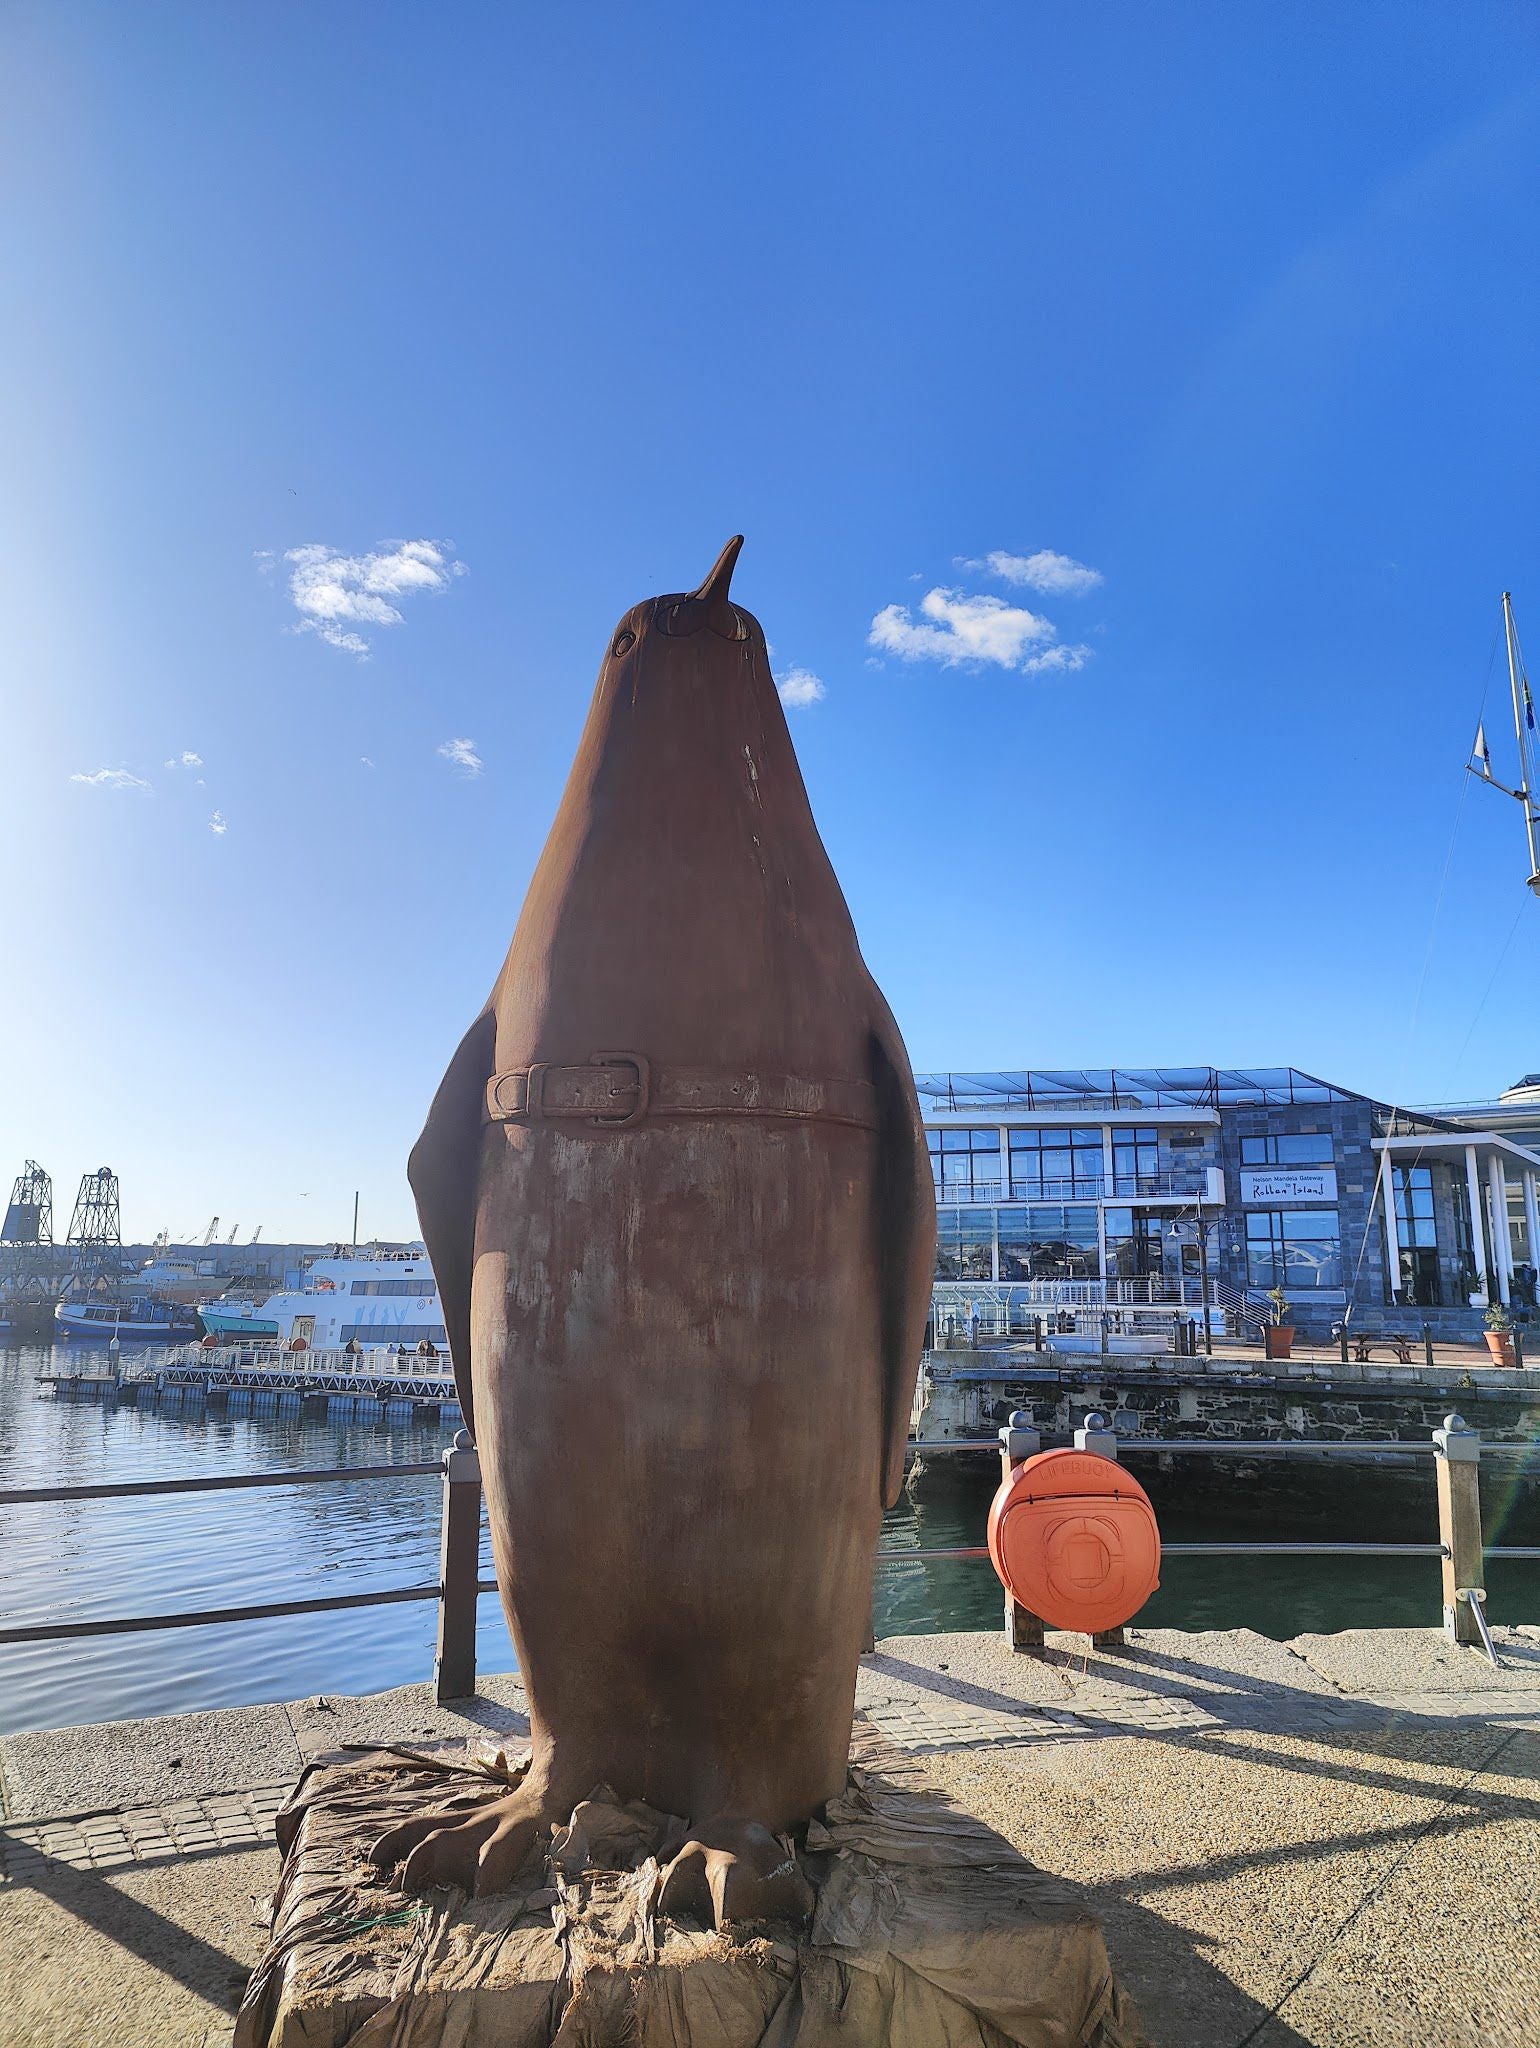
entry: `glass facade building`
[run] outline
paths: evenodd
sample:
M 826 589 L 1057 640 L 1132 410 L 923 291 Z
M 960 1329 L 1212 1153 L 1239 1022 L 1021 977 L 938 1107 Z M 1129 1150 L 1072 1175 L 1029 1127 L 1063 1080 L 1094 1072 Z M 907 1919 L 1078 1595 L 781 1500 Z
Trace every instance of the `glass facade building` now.
M 1540 1086 L 1532 1109 L 1536 1149 L 1494 1129 L 1472 1130 L 1439 1113 L 1407 1113 L 1294 1069 L 1189 1069 L 1024 1071 L 917 1075 L 938 1205 L 935 1329 L 1016 1328 L 1053 1309 L 1116 1311 L 1121 1319 L 1195 1313 L 1205 1291 L 1221 1328 L 1282 1288 L 1296 1324 L 1319 1330 L 1346 1319 L 1475 1332 L 1489 1299 L 1527 1304 L 1539 1242 Z

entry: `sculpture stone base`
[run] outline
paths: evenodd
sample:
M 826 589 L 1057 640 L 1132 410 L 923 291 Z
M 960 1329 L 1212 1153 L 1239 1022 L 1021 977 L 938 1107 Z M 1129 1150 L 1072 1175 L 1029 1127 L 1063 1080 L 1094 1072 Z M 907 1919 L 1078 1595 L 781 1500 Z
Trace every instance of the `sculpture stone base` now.
M 308 1770 L 277 1824 L 284 1860 L 269 1950 L 250 1983 L 235 2035 L 236 2048 L 608 2048 L 980 2048 L 1147 2048 L 1132 2006 L 1114 1982 L 1100 1927 L 1075 1889 L 1034 1869 L 999 1836 L 924 1786 L 910 1760 L 858 1732 L 846 1794 L 809 1827 L 798 1858 L 817 1895 L 808 1923 L 751 1922 L 718 1931 L 656 1911 L 660 1863 L 680 1840 L 680 1823 L 597 1788 L 507 1892 L 480 1899 L 447 1889 L 408 1899 L 366 1860 L 369 1846 L 387 1827 L 463 1792 L 468 1806 L 503 1789 L 472 1764 L 382 1751 Z

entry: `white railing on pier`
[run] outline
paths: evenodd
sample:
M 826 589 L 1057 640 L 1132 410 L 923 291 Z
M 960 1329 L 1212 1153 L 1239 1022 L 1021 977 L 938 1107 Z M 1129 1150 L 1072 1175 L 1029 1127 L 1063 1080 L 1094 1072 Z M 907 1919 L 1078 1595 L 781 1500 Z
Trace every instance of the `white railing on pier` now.
M 1147 1307 L 1184 1311 L 1202 1307 L 1202 1289 L 1198 1276 L 1145 1276 L 1107 1279 L 998 1280 L 946 1275 L 938 1277 L 938 1285 L 958 1290 L 973 1301 L 978 1314 L 1009 1309 Z M 940 1315 L 967 1313 L 954 1296 L 937 1299 Z M 1218 1283 L 1210 1279 L 1210 1301 L 1220 1307 Z M 1231 1302 L 1242 1298 L 1229 1290 Z
M 308 1348 L 296 1352 L 269 1340 L 208 1347 L 196 1344 L 177 1347 L 167 1353 L 160 1370 L 204 1374 L 239 1369 L 245 1371 L 270 1368 L 302 1373 L 429 1376 L 452 1378 L 452 1362 L 446 1350 L 424 1356 L 411 1349 L 399 1354 L 390 1346 L 369 1347 L 352 1354 L 344 1348 Z

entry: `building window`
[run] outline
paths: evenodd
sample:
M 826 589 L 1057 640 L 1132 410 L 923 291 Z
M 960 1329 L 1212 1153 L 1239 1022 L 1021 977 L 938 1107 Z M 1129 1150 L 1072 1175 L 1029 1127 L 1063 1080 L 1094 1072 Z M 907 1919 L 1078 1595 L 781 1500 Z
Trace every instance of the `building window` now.
M 1424 1166 L 1392 1166 L 1399 1253 L 1399 1271 L 1397 1289 L 1402 1298 L 1420 1306 L 1441 1306 L 1443 1291 L 1440 1270 L 1431 1168 Z
M 1292 1166 L 1331 1165 L 1334 1160 L 1333 1138 L 1330 1133 L 1282 1132 L 1242 1137 L 1240 1141 L 1241 1164 L 1248 1166 Z
M 1105 1212 L 1106 1278 L 1123 1280 L 1157 1278 L 1162 1275 L 1164 1262 L 1163 1225 L 1161 1216 L 1135 1212 L 1130 1208 L 1109 1206 Z
M 996 1198 L 1001 1191 L 999 1128 L 927 1130 L 927 1140 L 935 1184 L 941 1200 L 967 1200 L 978 1197 Z
M 1094 1279 L 1100 1277 L 1097 1209 L 1090 1205 L 1072 1207 L 1046 1206 L 1002 1210 L 999 1214 L 999 1260 L 1001 1281 L 1071 1280 Z
M 992 1280 L 994 1276 L 994 1235 L 995 1213 L 992 1209 L 944 1208 L 938 1212 L 936 1275 L 937 1280 Z
M 1331 1210 L 1248 1211 L 1245 1221 L 1249 1286 L 1255 1289 L 1281 1288 L 1287 1293 L 1341 1288 L 1342 1280 L 1338 1211 Z
M 1069 1128 L 1015 1128 L 1009 1132 L 1011 1195 L 1016 1199 L 1099 1196 L 1103 1190 L 1104 1158 L 1101 1127 L 1073 1127 Z
M 1431 1169 L 1426 1166 L 1395 1166 L 1394 1171 L 1396 1211 L 1399 1242 L 1404 1247 L 1436 1248 L 1437 1242 Z
M 1128 1195 L 1154 1194 L 1159 1192 L 1159 1134 L 1157 1128 L 1114 1128 L 1113 1149 L 1115 1192 Z
M 413 1345 L 424 1339 L 442 1346 L 448 1341 L 442 1324 L 389 1324 L 374 1322 L 342 1325 L 339 1341 L 344 1344 L 355 1339 L 366 1347 L 388 1346 L 393 1349 L 399 1343 Z

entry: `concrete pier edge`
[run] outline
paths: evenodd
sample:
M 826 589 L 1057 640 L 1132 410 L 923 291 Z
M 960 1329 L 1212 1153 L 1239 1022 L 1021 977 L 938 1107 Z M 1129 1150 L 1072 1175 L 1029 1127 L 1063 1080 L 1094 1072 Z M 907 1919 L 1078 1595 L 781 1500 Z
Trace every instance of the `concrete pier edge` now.
M 1084 1638 L 1051 1636 L 1045 1657 L 1013 1656 L 1000 1633 L 883 1638 L 861 1664 L 856 1705 L 863 1722 L 1040 1866 L 1080 1886 L 1155 2042 L 1181 2048 L 1367 2043 L 1445 2048 L 1540 2040 L 1540 1960 L 1531 1937 L 1533 1848 L 1540 1830 L 1540 1627 L 1498 1628 L 1501 1669 L 1435 1630 L 1360 1630 L 1277 1642 L 1243 1630 L 1199 1634 L 1132 1628 L 1126 1653 L 1094 1653 Z M 270 1817 L 306 1762 L 355 1741 L 515 1747 L 527 1728 L 517 1676 L 485 1677 L 475 1698 L 438 1708 L 425 1684 L 361 1698 L 335 1697 L 0 1737 L 0 1936 L 20 1990 L 0 2011 L 0 2048 L 116 2048 L 127 2020 L 169 2048 L 215 2048 L 227 2035 L 241 1983 L 263 1944 L 249 1901 L 277 1875 Z

